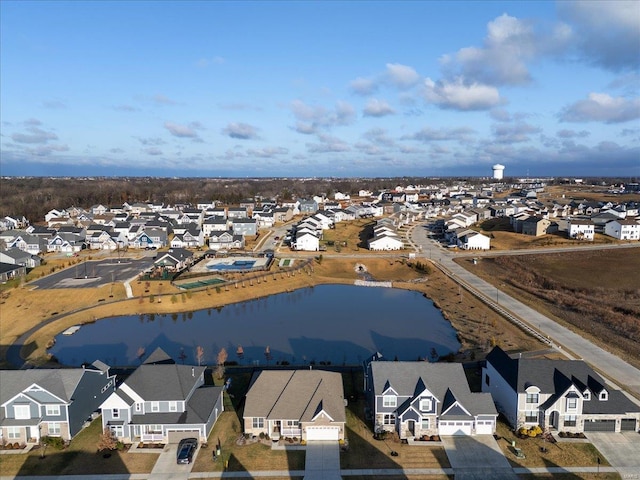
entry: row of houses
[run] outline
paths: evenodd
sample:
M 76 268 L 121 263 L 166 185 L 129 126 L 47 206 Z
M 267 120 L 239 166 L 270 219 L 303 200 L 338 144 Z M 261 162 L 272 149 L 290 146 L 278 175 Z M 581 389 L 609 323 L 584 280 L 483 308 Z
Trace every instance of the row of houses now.
M 537 426 L 551 432 L 639 431 L 640 408 L 619 390 L 615 389 L 583 361 L 510 356 L 497 346 L 488 355 L 482 370 L 482 392 L 471 392 L 462 364 L 386 361 L 376 355 L 366 364 L 363 388 L 367 402 L 366 412 L 375 433 L 394 432 L 402 439 L 418 440 L 426 436 L 488 435 L 495 434 L 498 414 L 503 414 L 513 429 Z M 159 347 L 119 385 L 102 361 L 77 369 L 36 369 L 24 371 L 0 371 L 0 441 L 36 444 L 43 436 L 55 436 L 69 440 L 100 411 L 103 428 L 110 429 L 120 441 L 175 443 L 186 437 L 195 437 L 205 442 L 224 408 L 223 387 L 212 386 L 205 378 L 206 367 L 178 363 Z M 242 421 L 244 434 L 257 436 L 264 434 L 275 440 L 281 437 L 297 438 L 307 441 L 344 439 L 346 428 L 346 402 L 340 373 L 320 370 L 278 370 L 257 371 L 253 376 L 248 387 Z

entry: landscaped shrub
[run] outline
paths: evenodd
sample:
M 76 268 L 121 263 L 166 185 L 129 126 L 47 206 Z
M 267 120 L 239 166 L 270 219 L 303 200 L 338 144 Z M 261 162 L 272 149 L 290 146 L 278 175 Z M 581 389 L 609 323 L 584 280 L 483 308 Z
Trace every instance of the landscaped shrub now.
M 42 443 L 47 445 L 55 449 L 62 450 L 65 446 L 65 442 L 61 437 L 57 437 L 46 436 L 42 437 Z

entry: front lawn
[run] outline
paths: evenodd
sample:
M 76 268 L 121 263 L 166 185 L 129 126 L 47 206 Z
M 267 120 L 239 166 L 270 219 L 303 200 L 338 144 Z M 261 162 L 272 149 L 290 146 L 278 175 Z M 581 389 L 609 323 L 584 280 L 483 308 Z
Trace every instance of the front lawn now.
M 86 475 L 144 473 L 151 472 L 159 454 L 130 454 L 125 451 L 120 452 L 116 450 L 109 452 L 108 459 L 102 454 L 105 452 L 97 452 L 97 445 L 101 432 L 101 419 L 98 418 L 76 436 L 65 450 L 56 450 L 50 447 L 44 450 L 44 458 L 42 458 L 43 449 L 37 448 L 26 454 L 0 455 L 0 472 L 5 476 L 20 475 Z

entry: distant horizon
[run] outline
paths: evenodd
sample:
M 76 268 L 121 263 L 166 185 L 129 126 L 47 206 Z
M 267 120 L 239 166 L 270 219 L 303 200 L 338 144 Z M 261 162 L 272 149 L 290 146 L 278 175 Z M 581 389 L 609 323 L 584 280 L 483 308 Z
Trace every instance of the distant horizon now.
M 368 177 L 410 176 L 431 177 L 490 176 L 492 164 L 503 164 L 508 177 L 640 177 L 640 25 L 637 0 L 590 0 L 533 2 L 495 1 L 370 1 L 143 1 L 0 1 L 0 119 L 0 170 L 2 175 L 66 176 L 251 177 Z

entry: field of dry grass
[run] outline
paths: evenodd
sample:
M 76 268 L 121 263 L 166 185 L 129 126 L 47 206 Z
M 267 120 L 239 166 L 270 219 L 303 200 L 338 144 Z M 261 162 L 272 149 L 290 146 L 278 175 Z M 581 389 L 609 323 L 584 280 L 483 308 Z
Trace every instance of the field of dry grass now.
M 640 368 L 640 353 L 637 346 L 640 341 L 640 277 L 640 256 L 636 248 L 611 250 L 567 252 L 535 255 L 481 258 L 475 266 L 469 259 L 459 260 L 460 264 L 513 296 L 560 323 L 579 332 L 591 341 L 625 359 Z

